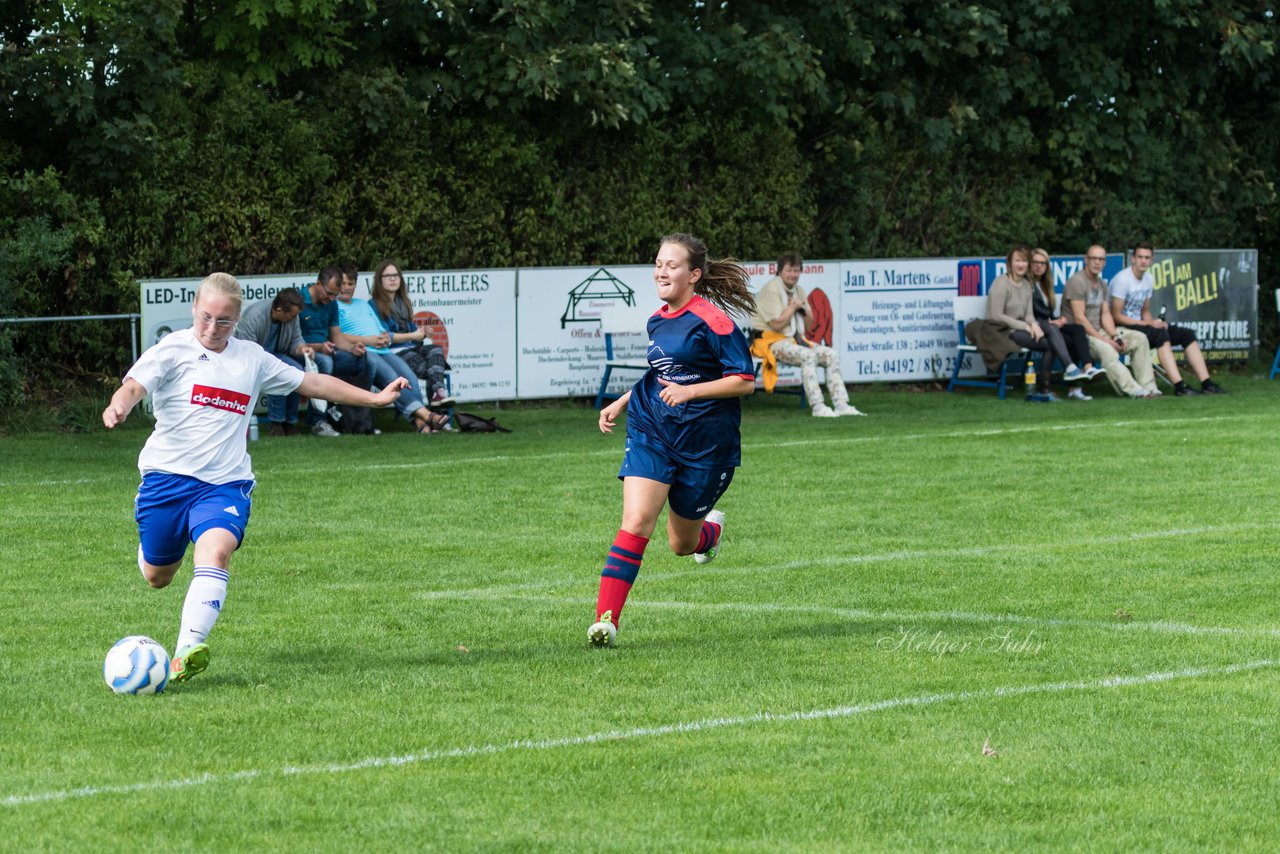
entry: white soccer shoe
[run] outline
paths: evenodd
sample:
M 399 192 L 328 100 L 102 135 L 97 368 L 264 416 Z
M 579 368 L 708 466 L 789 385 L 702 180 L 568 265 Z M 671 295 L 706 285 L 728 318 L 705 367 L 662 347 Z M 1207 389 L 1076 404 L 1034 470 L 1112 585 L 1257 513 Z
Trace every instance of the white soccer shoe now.
M 718 553 L 719 545 L 723 538 L 724 532 L 723 528 L 725 519 L 724 513 L 718 510 L 711 510 L 704 519 L 721 527 L 721 532 L 714 545 L 704 552 L 694 554 L 695 562 L 699 564 L 706 564 L 714 560 Z
M 833 411 L 836 416 L 865 416 L 865 414 L 850 404 L 846 403 L 835 407 Z
M 816 417 L 830 418 L 837 417 L 837 413 L 824 403 L 817 403 L 812 408 L 812 415 Z
M 607 611 L 600 616 L 600 620 L 589 627 L 587 634 L 589 642 L 594 646 L 603 647 L 612 647 L 616 638 L 617 629 L 612 620 L 612 611 Z

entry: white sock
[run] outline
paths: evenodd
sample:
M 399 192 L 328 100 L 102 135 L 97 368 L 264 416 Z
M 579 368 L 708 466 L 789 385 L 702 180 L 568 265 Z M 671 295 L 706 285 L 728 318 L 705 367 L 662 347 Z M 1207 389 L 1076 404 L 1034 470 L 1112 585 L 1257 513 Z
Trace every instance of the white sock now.
M 219 615 L 226 597 L 229 571 L 211 566 L 196 566 L 183 606 L 180 628 L 174 654 L 185 647 L 204 642 L 211 631 Z

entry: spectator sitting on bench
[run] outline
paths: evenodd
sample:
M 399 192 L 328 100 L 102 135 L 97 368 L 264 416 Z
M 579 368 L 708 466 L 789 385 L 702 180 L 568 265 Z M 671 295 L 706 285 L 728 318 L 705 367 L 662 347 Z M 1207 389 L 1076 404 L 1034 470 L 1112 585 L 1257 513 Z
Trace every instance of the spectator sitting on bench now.
M 446 392 L 445 375 L 448 370 L 444 349 L 434 341 L 425 325 L 420 327 L 414 317 L 414 312 L 399 266 L 390 261 L 383 261 L 376 269 L 372 280 L 370 305 L 391 337 L 389 346 L 392 353 L 398 355 L 410 369 L 426 381 L 425 398 L 431 408 L 451 406 L 455 401 Z
M 316 281 L 303 292 L 304 305 L 298 319 L 303 340 L 314 350 L 314 358 L 319 372 L 340 377 L 354 384 L 367 387 L 367 368 L 364 358 L 365 344 L 347 339 L 340 329 L 336 299 L 340 291 L 341 273 L 337 267 L 327 267 L 321 271 Z M 309 405 L 307 419 L 315 435 L 333 437 L 340 435 L 324 418 L 318 407 Z
M 432 412 L 427 408 L 418 390 L 418 379 L 401 358 L 390 350 L 391 334 L 384 327 L 368 301 L 354 298 L 355 279 L 344 275 L 338 298 L 339 325 L 346 338 L 364 344 L 369 380 L 380 387 L 394 381 L 397 376 L 404 378 L 409 384 L 401 393 L 394 405 L 403 416 L 414 424 L 419 433 L 429 434 L 450 429 L 448 414 Z
M 1072 360 L 1060 330 L 1052 324 L 1036 322 L 1033 309 L 1033 287 L 1027 276 L 1031 252 L 1026 246 L 1019 246 L 1012 249 L 1007 257 L 1007 271 L 992 282 L 988 291 L 987 314 L 988 321 L 1004 330 L 1010 339 L 1021 348 L 1055 354 L 1066 367 L 1064 378 L 1068 383 L 1085 379 L 1086 375 Z M 1045 359 L 1046 364 L 1037 374 L 1037 393 L 1045 400 L 1057 400 L 1049 391 L 1049 359 Z
M 1139 242 L 1134 249 L 1131 266 L 1118 272 L 1110 282 L 1111 310 L 1116 323 L 1140 332 L 1147 337 L 1150 348 L 1156 352 L 1161 365 L 1174 387 L 1175 396 L 1192 396 L 1202 394 L 1224 394 L 1224 390 L 1212 380 L 1194 330 L 1171 324 L 1153 317 L 1150 310 L 1150 300 L 1154 290 L 1151 277 L 1146 275 L 1153 261 L 1154 246 L 1148 242 Z M 1179 370 L 1172 350 L 1173 346 L 1182 346 L 1186 362 L 1201 383 L 1201 389 L 1197 390 L 1186 384 Z
M 803 263 L 799 254 L 789 253 L 781 256 L 777 263 L 777 274 L 762 287 L 756 296 L 756 308 L 752 318 L 752 354 L 766 360 L 772 358 L 780 363 L 800 367 L 803 387 L 813 415 L 819 417 L 852 416 L 864 414 L 848 403 L 848 393 L 839 368 L 839 354 L 832 348 L 811 341 L 805 336 L 811 331 L 813 314 L 804 289 L 798 285 Z M 816 375 L 816 366 L 824 366 L 831 406 L 825 404 Z
M 1057 327 L 1062 334 L 1069 354 L 1085 374 L 1084 380 L 1091 380 L 1105 371 L 1094 366 L 1084 326 L 1068 320 L 1064 311 L 1060 317 L 1055 317 L 1055 288 L 1050 257 L 1045 249 L 1033 248 L 1030 257 L 1030 278 L 1033 285 L 1033 312 L 1037 321 L 1043 327 L 1046 323 Z M 1092 397 L 1084 393 L 1082 383 L 1070 384 L 1067 398 L 1088 402 Z
M 1087 334 L 1089 351 L 1102 367 L 1116 392 L 1127 397 L 1142 399 L 1161 395 L 1156 387 L 1147 337 L 1134 330 L 1116 326 L 1113 321 L 1106 284 L 1101 275 L 1107 259 L 1105 247 L 1094 244 L 1085 253 L 1085 266 L 1069 278 L 1064 287 L 1061 312 L 1068 322 L 1081 325 Z M 1130 354 L 1131 367 L 1127 367 L 1119 360 L 1122 353 Z

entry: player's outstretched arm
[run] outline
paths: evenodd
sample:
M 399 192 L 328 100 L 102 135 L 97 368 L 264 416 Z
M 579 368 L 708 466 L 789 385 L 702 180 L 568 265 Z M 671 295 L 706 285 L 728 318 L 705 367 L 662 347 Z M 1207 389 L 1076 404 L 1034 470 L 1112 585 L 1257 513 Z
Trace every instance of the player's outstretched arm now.
M 102 413 L 103 422 L 106 428 L 111 429 L 125 421 L 133 407 L 146 396 L 146 389 L 139 383 L 131 378 L 126 378 L 119 389 L 114 393 L 108 405 Z
M 408 387 L 408 381 L 399 376 L 377 394 L 351 384 L 330 375 L 314 373 L 307 373 L 297 390 L 299 394 L 322 399 L 341 404 L 347 404 L 375 408 L 380 408 L 391 404 L 398 399 L 401 389 Z
M 632 392 L 629 390 L 601 410 L 598 422 L 599 429 L 604 433 L 611 433 L 618 417 L 627 407 Z

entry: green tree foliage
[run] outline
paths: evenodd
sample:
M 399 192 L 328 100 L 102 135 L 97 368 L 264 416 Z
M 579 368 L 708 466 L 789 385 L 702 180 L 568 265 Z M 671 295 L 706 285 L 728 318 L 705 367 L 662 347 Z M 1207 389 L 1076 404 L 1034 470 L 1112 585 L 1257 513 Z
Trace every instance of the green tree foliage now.
M 756 0 L 268 0 L 20 1 L 0 6 L 0 191 L 11 205 L 0 218 L 11 290 L 3 311 L 85 313 L 136 308 L 138 277 L 310 269 L 343 258 L 367 267 L 383 256 L 418 267 L 643 261 L 659 234 L 677 227 L 704 233 L 714 250 L 758 259 L 793 247 L 812 257 L 1003 253 L 1016 241 L 1072 252 L 1095 240 L 1118 249 L 1142 237 L 1163 245 L 1257 245 L 1266 263 L 1280 245 L 1276 222 L 1276 9 L 1271 0 L 984 0 L 801 0 L 787 4 Z
M 156 127 L 152 115 L 162 101 L 180 95 L 182 76 L 175 40 L 183 0 L 153 0 L 145 4 L 90 0 L 65 3 L 19 0 L 0 6 L 0 32 L 5 40 L 0 62 L 0 105 L 3 109 L 0 139 L 18 146 L 20 167 L 40 170 L 49 165 L 76 174 L 76 183 L 92 184 L 114 178 L 120 165 L 146 155 Z
M 220 69 L 229 80 L 245 79 L 253 83 L 276 85 L 284 78 L 340 65 L 344 55 L 355 47 L 349 36 L 354 23 L 340 13 L 360 6 L 371 13 L 377 10 L 375 2 L 353 4 L 346 0 L 239 0 L 232 2 L 188 2 L 188 14 L 181 41 L 197 56 L 199 49 L 212 47 Z
M 39 173 L 25 172 L 15 176 L 0 176 L 0 283 L 0 315 L 8 317 L 45 317 L 89 313 L 78 306 L 94 306 L 93 311 L 104 311 L 112 300 L 100 292 L 100 252 L 106 225 L 95 200 L 81 197 L 67 187 L 63 177 L 51 167 Z M 103 363 L 120 362 L 120 340 L 100 324 L 80 324 L 69 334 L 53 334 L 49 325 L 0 328 L 0 405 L 10 405 L 21 398 L 26 381 L 38 379 L 41 366 L 57 363 L 74 376 L 83 377 L 97 372 Z
M 166 130 L 155 141 L 157 156 L 110 189 L 106 204 L 112 223 L 113 254 L 135 277 L 200 275 L 217 270 L 248 272 L 305 269 L 318 266 L 317 259 L 329 257 L 343 245 L 341 167 L 326 140 L 340 133 L 320 116 L 308 114 L 291 101 L 273 99 L 257 86 L 244 82 L 226 87 L 207 82 L 190 87 L 193 98 L 169 102 L 163 115 Z

